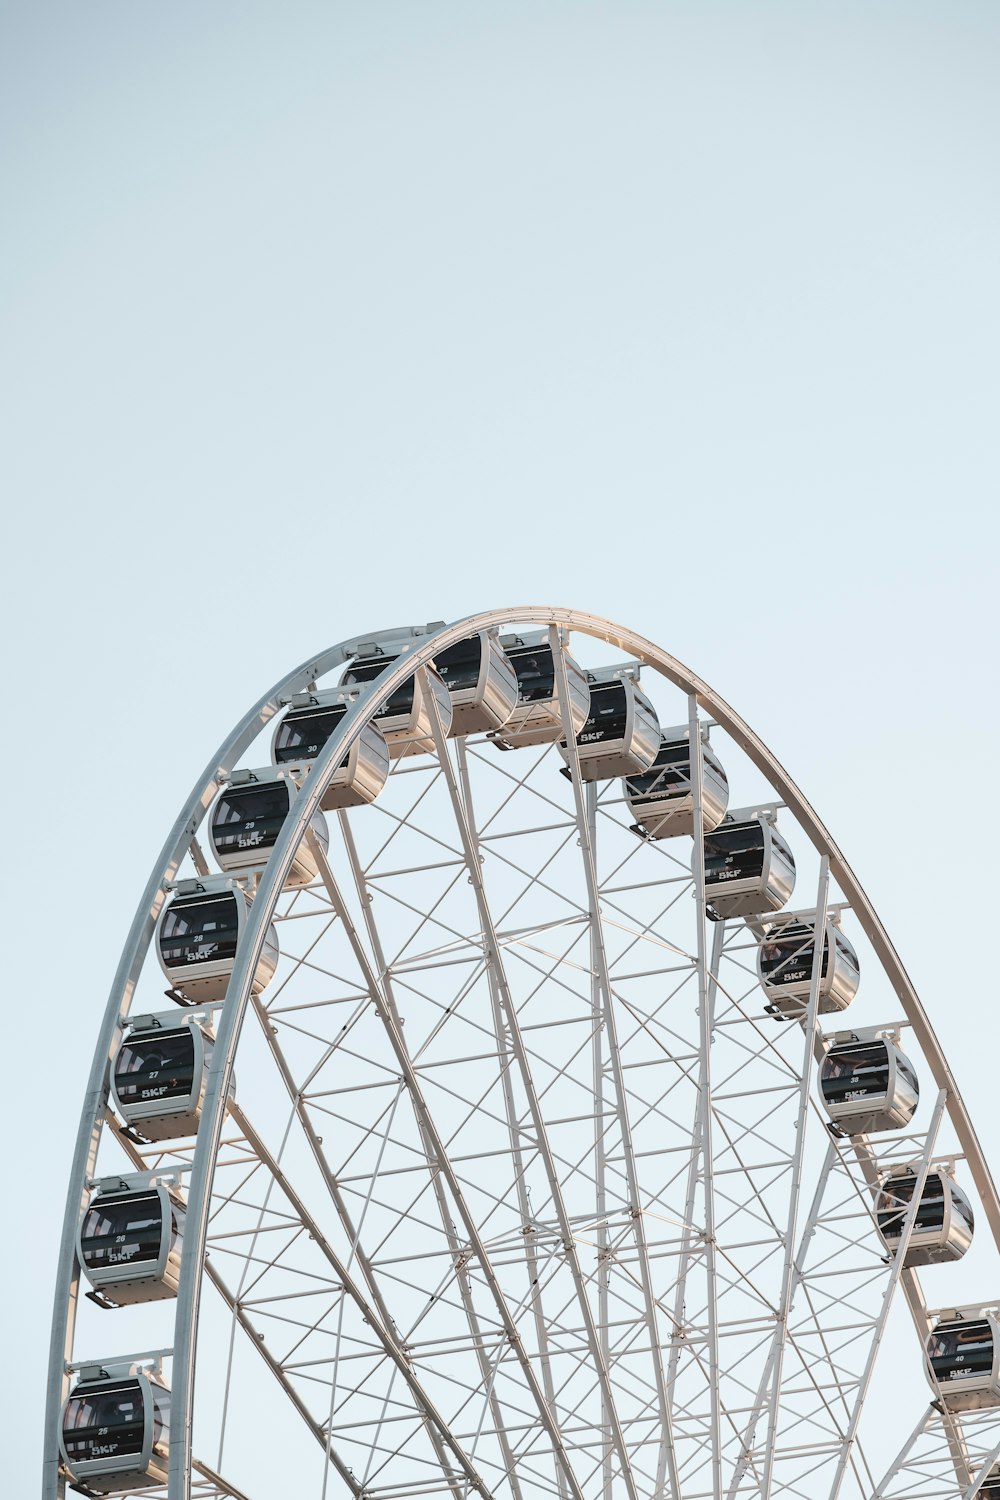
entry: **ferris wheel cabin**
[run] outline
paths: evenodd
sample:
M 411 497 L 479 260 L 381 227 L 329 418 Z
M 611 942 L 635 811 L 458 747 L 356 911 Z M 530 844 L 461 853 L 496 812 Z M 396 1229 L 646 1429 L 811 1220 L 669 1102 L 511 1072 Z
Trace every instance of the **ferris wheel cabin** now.
M 279 722 L 272 741 L 272 758 L 276 765 L 308 764 L 315 759 L 347 713 L 353 696 L 342 693 L 300 694 L 293 697 L 290 708 Z M 367 723 L 348 753 L 334 771 L 319 803 L 324 812 L 372 803 L 382 791 L 388 778 L 390 759 L 385 739 L 377 725 Z
M 230 884 L 222 888 L 197 880 L 179 882 L 174 898 L 161 913 L 157 933 L 157 948 L 160 965 L 173 990 L 194 1004 L 222 999 L 225 995 L 234 964 L 238 943 L 248 918 L 251 901 L 243 890 Z M 273 976 L 279 956 L 278 941 L 274 927 L 270 926 L 253 976 L 252 987 L 255 994 L 263 990 Z
M 653 840 L 693 834 L 693 803 L 690 744 L 687 729 L 677 728 L 663 732 L 656 755 L 649 769 L 640 775 L 629 777 L 625 783 L 626 799 L 640 831 Z M 722 764 L 709 745 L 702 742 L 702 807 L 705 832 L 711 832 L 721 823 L 728 805 L 729 785 Z
M 199 1125 L 213 1040 L 197 1018 L 184 1016 L 175 1020 L 174 1015 L 135 1017 L 116 1054 L 111 1073 L 111 1098 L 118 1115 L 148 1140 L 174 1139 L 194 1135 Z
M 394 759 L 409 753 L 434 752 L 433 713 L 435 708 L 445 736 L 449 733 L 452 722 L 452 697 L 437 671 L 429 666 L 420 673 L 410 677 L 381 703 L 373 718 L 386 740 L 390 756 Z M 342 686 L 360 685 L 375 681 L 398 660 L 397 656 L 377 652 L 356 657 L 341 679 Z
M 931 1386 L 944 1407 L 951 1411 L 972 1410 L 1000 1405 L 1000 1323 L 993 1309 L 972 1309 L 942 1314 L 928 1338 L 926 1367 Z
M 157 1376 L 126 1365 L 99 1371 L 92 1379 L 86 1370 L 63 1407 L 60 1444 L 63 1460 L 73 1480 L 91 1494 L 113 1494 L 148 1488 L 166 1483 L 169 1434 L 170 1391 Z
M 807 916 L 804 920 L 792 919 L 770 925 L 758 947 L 757 960 L 758 978 L 768 1000 L 766 1008 L 769 1014 L 793 1018 L 803 1015 L 810 997 L 815 959 L 815 922 Z M 851 1003 L 858 989 L 860 970 L 856 951 L 840 930 L 836 916 L 829 916 L 825 922 L 818 990 L 818 1012 L 828 1014 L 843 1010 Z
M 877 1133 L 903 1128 L 914 1115 L 919 1099 L 919 1085 L 914 1067 L 891 1038 L 883 1035 L 865 1039 L 853 1034 L 836 1034 L 818 1068 L 820 1092 L 831 1121 L 847 1135 Z
M 757 812 L 748 817 L 741 813 L 727 814 L 719 826 L 704 837 L 705 889 L 708 916 L 715 921 L 762 914 L 777 910 L 787 902 L 794 888 L 795 864 L 790 848 L 778 832 L 770 812 Z
M 78 1239 L 78 1256 L 84 1275 L 99 1295 L 117 1306 L 176 1297 L 185 1213 L 183 1199 L 163 1185 L 136 1188 L 123 1185 L 119 1188 L 99 1189 L 90 1202 L 81 1221 Z
M 273 777 L 246 771 L 235 771 L 215 802 L 210 817 L 210 837 L 216 861 L 223 871 L 264 868 L 290 810 L 296 787 L 286 776 Z M 296 887 L 307 884 L 318 876 L 317 863 L 307 843 L 303 839 L 295 852 L 286 884 Z M 330 844 L 326 821 L 321 813 L 316 813 L 309 824 L 324 854 Z
M 639 687 L 635 669 L 606 673 L 588 673 L 590 695 L 588 716 L 576 737 L 576 746 L 581 778 L 585 781 L 610 779 L 644 771 L 652 765 L 659 745 L 659 726 L 655 708 Z M 566 741 L 560 742 L 560 753 L 569 765 Z
M 507 723 L 518 701 L 518 679 L 494 631 L 482 631 L 442 650 L 434 659 L 434 665 L 450 695 L 453 715 L 451 731 L 454 736 L 496 731 Z
M 491 737 L 500 748 L 510 749 L 551 743 L 563 739 L 562 710 L 559 679 L 548 632 L 530 635 L 501 637 L 501 643 L 516 675 L 518 687 L 517 703 L 507 723 Z M 588 717 L 590 698 L 590 689 L 585 674 L 565 649 L 563 655 L 569 689 L 569 716 L 575 736 L 580 733 Z
M 967 1252 L 973 1238 L 974 1218 L 971 1204 L 945 1167 L 931 1167 L 926 1176 L 904 1262 L 906 1267 L 936 1264 L 958 1260 Z M 900 1244 L 905 1222 L 918 1180 L 917 1170 L 913 1165 L 896 1167 L 883 1179 L 876 1198 L 875 1209 L 878 1232 L 890 1255 L 895 1254 Z

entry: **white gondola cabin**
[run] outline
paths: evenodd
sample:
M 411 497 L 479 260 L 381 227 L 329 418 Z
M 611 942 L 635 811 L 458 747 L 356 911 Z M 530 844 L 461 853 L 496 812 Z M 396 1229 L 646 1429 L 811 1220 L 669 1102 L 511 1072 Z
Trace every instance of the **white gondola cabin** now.
M 209 821 L 210 837 L 216 861 L 223 871 L 263 869 L 280 834 L 297 791 L 296 784 L 286 776 L 237 770 L 220 792 L 212 809 Z M 304 837 L 295 852 L 286 883 L 290 886 L 306 885 L 318 876 L 318 865 Z M 328 847 L 329 837 L 325 818 L 318 811 L 311 820 L 310 826 L 324 854 Z
M 871 1134 L 899 1129 L 909 1123 L 916 1110 L 919 1099 L 919 1084 L 913 1065 L 889 1035 L 862 1035 L 838 1032 L 829 1044 L 819 1067 L 820 1094 L 831 1121 L 846 1135 Z
M 435 746 L 433 734 L 433 714 L 435 709 L 445 736 L 450 732 L 452 717 L 452 699 L 447 687 L 434 667 L 429 665 L 420 673 L 406 679 L 403 684 L 380 703 L 372 719 L 385 737 L 390 756 L 395 759 L 410 753 L 433 753 Z M 376 652 L 356 657 L 340 681 L 345 686 L 372 683 L 398 660 L 398 656 Z
M 689 733 L 684 726 L 663 731 L 657 753 L 648 771 L 625 781 L 625 793 L 630 810 L 636 821 L 636 830 L 653 840 L 693 834 L 693 801 Z M 726 812 L 729 798 L 728 780 L 721 763 L 709 744 L 702 741 L 702 796 L 703 824 L 706 834 L 719 826 Z
M 507 723 L 491 737 L 500 748 L 509 749 L 553 743 L 564 738 L 560 685 L 548 632 L 542 632 L 523 636 L 501 637 L 501 643 L 517 677 L 518 689 L 517 703 Z M 563 653 L 569 690 L 569 718 L 575 735 L 579 734 L 589 717 L 590 689 L 585 674 L 564 648 Z
M 790 848 L 774 826 L 773 815 L 768 811 L 728 813 L 721 824 L 704 838 L 705 888 L 708 916 L 715 921 L 766 913 L 777 910 L 787 902 L 794 888 L 795 864 Z
M 576 746 L 581 778 L 586 782 L 625 776 L 646 770 L 653 764 L 659 745 L 659 726 L 655 708 L 638 686 L 638 672 L 634 667 L 587 673 L 590 696 L 588 716 L 576 737 Z M 569 765 L 566 741 L 560 741 L 560 753 Z
M 1000 1323 L 993 1308 L 983 1309 L 964 1309 L 941 1313 L 927 1341 L 926 1373 L 932 1387 L 945 1409 L 955 1411 L 1000 1406 Z
M 932 1166 L 926 1175 L 905 1257 L 906 1267 L 943 1263 L 960 1259 L 970 1247 L 974 1231 L 974 1217 L 971 1205 L 946 1168 Z M 899 1247 L 905 1221 L 917 1184 L 917 1167 L 895 1166 L 882 1181 L 876 1197 L 875 1209 L 878 1232 L 891 1256 Z
M 355 695 L 343 692 L 317 692 L 294 695 L 288 710 L 278 724 L 272 742 L 272 760 L 280 766 L 297 764 L 308 767 L 340 724 Z M 384 787 L 389 774 L 390 756 L 384 736 L 376 725 L 367 722 L 347 754 L 334 771 L 319 804 L 325 812 L 369 804 L 376 799 Z
M 200 1121 L 213 1038 L 199 1016 L 171 1014 L 135 1016 L 116 1054 L 111 1073 L 111 1098 L 116 1111 L 125 1122 L 147 1140 L 175 1139 L 195 1135 Z
M 63 1408 L 60 1445 L 64 1463 L 72 1479 L 92 1494 L 122 1493 L 165 1484 L 168 1455 L 170 1407 L 170 1391 L 159 1377 L 130 1364 L 85 1369 Z
M 101 1298 L 117 1306 L 176 1297 L 186 1206 L 177 1192 L 161 1184 L 135 1186 L 110 1184 L 100 1187 L 83 1214 L 78 1235 L 78 1259 L 84 1275 Z
M 226 993 L 240 939 L 249 917 L 250 899 L 242 889 L 230 883 L 223 885 L 219 877 L 179 882 L 173 899 L 165 906 L 158 923 L 156 944 L 159 962 L 173 990 L 192 1004 L 222 999 Z M 272 979 L 279 956 L 277 936 L 273 926 L 269 926 L 252 981 L 253 994 L 260 993 Z
M 987 1475 L 976 1491 L 974 1500 L 1000 1500 L 1000 1465 L 995 1465 Z
M 434 659 L 434 665 L 450 694 L 453 714 L 450 733 L 454 736 L 496 731 L 507 723 L 518 701 L 518 684 L 516 674 L 494 631 L 482 631 L 442 650 Z
M 793 1018 L 804 1014 L 810 996 L 815 955 L 815 917 L 811 914 L 798 915 L 794 918 L 770 924 L 758 947 L 757 958 L 758 979 L 768 1000 L 766 1008 L 769 1014 Z M 860 970 L 856 951 L 838 927 L 838 914 L 830 914 L 824 925 L 818 992 L 818 1012 L 828 1014 L 843 1010 L 851 1003 L 858 989 Z

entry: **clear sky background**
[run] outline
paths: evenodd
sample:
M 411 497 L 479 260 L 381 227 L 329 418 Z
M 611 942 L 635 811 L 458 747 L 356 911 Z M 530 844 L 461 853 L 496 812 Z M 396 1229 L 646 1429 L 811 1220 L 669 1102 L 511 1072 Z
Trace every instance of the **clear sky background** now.
M 7 1172 L 30 1243 L 4 1235 L 6 1492 L 34 1494 L 54 1257 L 76 1122 L 93 1037 L 137 898 L 177 807 L 226 730 L 276 677 L 320 646 L 368 629 L 532 601 L 575 605 L 625 620 L 692 665 L 748 717 L 807 791 L 867 885 L 913 973 L 996 1161 L 997 984 L 990 930 L 996 857 L 998 389 L 1000 334 L 1000 7 L 971 0 L 784 4 L 411 0 L 407 3 L 6 3 L 0 5 L 0 471 L 5 499 L 2 629 L 10 707 L 5 743 L 8 1078 Z

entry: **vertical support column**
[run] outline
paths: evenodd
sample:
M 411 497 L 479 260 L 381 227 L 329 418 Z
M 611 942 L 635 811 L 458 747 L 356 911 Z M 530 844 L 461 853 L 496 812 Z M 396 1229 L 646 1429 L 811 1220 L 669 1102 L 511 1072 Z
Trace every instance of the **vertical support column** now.
M 567 1209 L 562 1184 L 548 1136 L 543 1111 L 533 1079 L 528 1052 L 526 1048 L 484 886 L 478 846 L 470 828 L 456 776 L 450 760 L 441 721 L 431 699 L 431 715 L 435 746 L 461 837 L 465 859 L 478 908 L 485 962 L 494 972 L 514 1058 L 517 1063 L 553 1205 L 563 1243 L 564 1260 L 572 1277 L 585 1335 L 611 1425 L 622 1483 L 629 1500 L 640 1500 L 620 1417 L 616 1409 L 610 1375 L 602 1356 L 600 1343 L 587 1288 L 587 1279 L 580 1264 L 577 1241 Z M 565 679 L 565 667 L 560 655 L 558 660 Z M 575 1484 L 569 1471 L 566 1479 Z
M 495 1392 L 495 1380 L 486 1351 L 487 1343 L 475 1305 L 473 1290 L 465 1258 L 466 1247 L 456 1231 L 440 1174 L 434 1168 L 436 1154 L 428 1122 L 420 1101 L 411 1096 L 420 1140 L 436 1205 L 456 1271 L 456 1279 L 462 1304 L 470 1329 L 482 1380 L 494 1421 L 514 1500 L 523 1500 L 515 1457 L 508 1438 L 500 1405 Z M 339 816 L 344 844 L 361 907 L 370 946 L 376 967 L 372 971 L 381 986 L 379 997 L 403 1045 L 403 1032 L 393 986 L 371 904 L 370 896 L 346 812 L 340 811 Z M 306 837 L 335 910 L 343 898 L 336 884 L 325 854 L 311 829 Z M 438 1443 L 433 1428 L 429 1428 L 433 1442 Z
M 525 1258 L 544 1395 L 554 1421 L 559 1421 L 553 1376 L 549 1335 L 542 1302 L 541 1271 L 527 1190 L 525 1161 L 512 1077 L 516 1064 L 503 1014 L 502 1000 L 494 967 L 488 964 L 486 969 L 502 1088 L 523 1231 Z M 478 847 L 478 831 L 465 742 L 460 736 L 455 742 L 459 784 L 469 830 Z M 556 1465 L 556 1478 L 561 1500 L 566 1500 L 568 1493 L 565 1475 L 561 1467 Z M 611 1470 L 611 1455 L 609 1451 L 605 1456 L 605 1463 Z
M 668 1363 L 668 1390 L 672 1399 L 679 1365 L 682 1343 L 677 1334 L 684 1324 L 687 1279 L 696 1251 L 694 1242 L 703 1238 L 695 1223 L 695 1216 L 698 1182 L 702 1172 L 703 1115 L 706 1101 L 699 1082 L 686 1187 L 684 1214 L 673 1307 L 674 1338 Z M 717 980 L 725 936 L 725 922 L 716 924 L 713 942 L 708 990 L 708 1008 L 710 1017 L 714 1022 L 714 1009 L 717 990 Z
M 688 697 L 690 769 L 692 800 L 694 854 L 693 858 L 700 1055 L 699 1088 L 701 1130 L 700 1135 L 703 1187 L 704 1240 L 707 1295 L 711 1468 L 713 1496 L 721 1496 L 721 1451 L 718 1323 L 711 1052 L 713 1037 L 712 1004 L 722 943 L 716 942 L 713 958 L 715 973 L 709 976 L 707 958 L 704 842 L 703 758 L 700 721 L 696 694 Z
M 829 856 L 821 857 L 813 938 L 813 958 L 808 1005 L 803 1023 L 804 1043 L 790 1191 L 789 1211 L 785 1239 L 785 1249 L 773 1347 L 773 1381 L 769 1406 L 760 1500 L 770 1500 L 773 1473 L 784 1356 L 794 1281 L 794 1249 L 802 1184 L 803 1163 L 812 1066 L 815 1053 L 819 996 L 829 897 L 830 865 Z
M 574 1500 L 583 1500 L 582 1491 L 573 1471 L 562 1435 L 546 1402 L 475 1219 L 468 1206 L 460 1182 L 441 1135 L 426 1104 L 418 1073 L 403 1039 L 397 1012 L 386 996 L 383 977 L 375 972 L 330 866 L 318 842 L 313 844 L 313 849 L 327 893 L 343 927 L 368 990 L 377 1007 L 378 1014 L 411 1097 L 415 1117 L 421 1121 L 431 1161 L 444 1178 L 498 1312 L 506 1337 L 520 1364 L 544 1429 L 552 1442 L 555 1459 L 563 1468 Z M 461 1462 L 462 1456 L 449 1428 L 441 1430 Z M 483 1482 L 477 1479 L 472 1488 L 483 1490 Z M 502 1444 L 505 1440 L 503 1427 L 497 1432 Z M 436 734 L 441 735 L 440 722 L 435 718 Z M 384 970 L 384 958 L 378 960 Z M 637 1500 L 632 1492 L 629 1500 Z
M 661 1496 L 666 1481 L 673 1500 L 678 1500 L 681 1494 L 673 1437 L 672 1423 L 652 1279 L 625 1082 L 617 1036 L 617 1025 L 604 943 L 598 879 L 587 819 L 575 730 L 572 720 L 568 674 L 558 627 L 552 625 L 549 634 L 557 685 L 586 885 L 595 968 L 599 982 L 626 1176 L 628 1185 L 634 1238 L 663 1434 L 653 1498 Z
M 597 1224 L 597 1249 L 598 1327 L 605 1366 L 610 1366 L 609 1307 L 610 1265 L 609 1237 L 607 1228 L 606 1157 L 604 1114 L 604 1030 L 595 936 L 591 925 L 590 936 L 594 1134 L 595 1209 Z M 604 1500 L 613 1500 L 613 1473 L 611 1432 L 609 1418 L 602 1395 L 602 1439 L 603 1443 L 602 1482 Z M 597 786 L 588 782 L 585 790 L 587 824 L 592 848 L 596 846 L 597 826 Z

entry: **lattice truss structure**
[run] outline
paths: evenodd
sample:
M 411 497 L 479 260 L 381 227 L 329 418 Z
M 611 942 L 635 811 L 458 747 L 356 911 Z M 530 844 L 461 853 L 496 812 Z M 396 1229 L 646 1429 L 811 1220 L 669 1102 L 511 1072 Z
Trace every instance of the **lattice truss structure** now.
M 924 1084 L 920 1111 L 907 1131 L 870 1138 L 833 1133 L 816 1092 L 815 1065 L 823 1050 L 816 996 L 796 1021 L 767 1015 L 756 969 L 759 919 L 709 921 L 697 839 L 638 837 L 621 781 L 583 782 L 577 758 L 551 745 L 502 753 L 482 735 L 446 740 L 439 724 L 435 751 L 401 756 L 373 805 L 329 815 L 328 852 L 306 831 L 320 874 L 306 886 L 274 893 L 281 962 L 268 988 L 248 1001 L 226 1115 L 210 1169 L 193 1416 L 193 1449 L 205 1462 L 168 1490 L 193 1496 L 350 1495 L 376 1500 L 477 1495 L 526 1500 L 651 1500 L 655 1497 L 881 1496 L 908 1500 L 973 1493 L 1000 1453 L 1000 1424 L 992 1410 L 958 1416 L 931 1407 L 921 1365 L 930 1305 L 957 1304 L 1000 1283 L 967 1286 L 965 1266 L 933 1268 L 924 1281 L 889 1258 L 873 1220 L 873 1186 L 891 1163 L 964 1162 L 953 1105 L 912 1031 L 906 1045 Z M 812 915 L 837 909 L 862 958 L 858 1021 L 906 1026 L 898 991 L 837 878 L 830 850 L 699 695 L 645 667 L 643 683 L 664 722 L 705 732 L 727 768 L 735 806 L 774 807 L 798 862 L 794 908 Z M 73 1358 L 157 1344 L 170 1377 L 173 1303 L 149 1308 L 80 1311 Z M 108 1108 L 92 1175 L 163 1171 L 191 1184 L 200 1141 L 145 1143 Z M 583 666 L 618 661 L 622 651 L 580 634 L 572 647 Z M 131 1006 L 150 1005 L 161 979 L 146 965 Z M 976 1243 L 975 1274 L 993 1276 L 992 1249 Z M 196 839 L 178 876 L 205 865 Z M 242 763 L 266 760 L 264 737 Z

